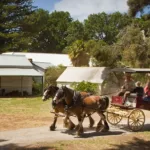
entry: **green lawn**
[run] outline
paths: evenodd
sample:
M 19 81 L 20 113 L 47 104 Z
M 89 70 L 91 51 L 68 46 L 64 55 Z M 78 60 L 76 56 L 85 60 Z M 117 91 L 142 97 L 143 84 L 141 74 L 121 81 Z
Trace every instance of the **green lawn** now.
M 52 121 L 53 117 L 54 114 L 49 113 L 52 109 L 51 104 L 51 100 L 46 100 L 48 101 L 43 102 L 41 97 L 31 97 L 29 98 L 0 98 L 0 122 L 1 122 L 0 126 L 0 130 L 9 130 L 21 128 L 31 127 L 35 127 L 45 125 L 47 125 Z
M 41 97 L 36 97 L 34 98 L 0 98 L 0 113 L 9 114 L 34 114 L 32 115 L 39 114 L 44 115 L 48 113 L 48 115 L 51 107 L 50 100 L 48 100 L 44 102 L 42 101 Z

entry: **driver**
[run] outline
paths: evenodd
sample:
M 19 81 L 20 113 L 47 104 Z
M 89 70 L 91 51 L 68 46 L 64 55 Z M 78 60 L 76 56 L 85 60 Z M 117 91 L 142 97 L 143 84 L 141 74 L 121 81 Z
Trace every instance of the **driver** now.
M 120 93 L 119 91 L 118 96 L 123 96 L 123 100 L 124 100 L 123 104 L 125 104 L 125 102 L 128 96 L 132 93 L 135 88 L 135 83 L 131 75 L 131 73 L 125 73 L 125 78 L 123 86 L 121 88 Z

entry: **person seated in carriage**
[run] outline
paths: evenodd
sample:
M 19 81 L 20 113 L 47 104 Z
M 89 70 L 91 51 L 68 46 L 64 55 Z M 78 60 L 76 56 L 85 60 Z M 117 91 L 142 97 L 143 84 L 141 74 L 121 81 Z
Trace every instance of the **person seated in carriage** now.
M 143 100 L 146 101 L 150 101 L 150 82 L 149 80 L 144 88 L 144 90 L 145 96 Z
M 125 104 L 127 97 L 130 96 L 131 93 L 133 93 L 133 91 L 135 88 L 135 83 L 131 75 L 131 73 L 125 73 L 125 78 L 123 86 L 122 85 L 120 92 L 116 95 L 121 96 L 123 96 L 123 104 Z
M 135 84 L 136 86 L 134 90 L 131 92 L 136 94 L 134 95 L 137 96 L 143 97 L 144 95 L 144 89 L 141 85 L 141 82 L 139 81 L 138 80 Z

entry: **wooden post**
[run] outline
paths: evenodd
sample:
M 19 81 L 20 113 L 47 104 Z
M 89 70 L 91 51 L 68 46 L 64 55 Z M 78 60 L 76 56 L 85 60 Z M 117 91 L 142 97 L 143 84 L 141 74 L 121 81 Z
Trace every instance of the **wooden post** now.
M 42 96 L 44 92 L 44 79 L 42 75 Z
M 0 77 L 0 89 L 1 87 L 1 75 Z
M 22 86 L 23 82 L 23 77 L 21 75 L 21 94 L 23 97 L 23 84 Z

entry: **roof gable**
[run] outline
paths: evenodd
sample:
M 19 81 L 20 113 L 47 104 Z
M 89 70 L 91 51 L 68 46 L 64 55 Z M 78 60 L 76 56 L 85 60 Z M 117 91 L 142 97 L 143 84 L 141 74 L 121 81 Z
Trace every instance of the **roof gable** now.
M 57 82 L 78 82 L 87 81 L 93 83 L 102 83 L 105 79 L 110 71 L 108 68 L 104 67 L 67 67 L 66 69 L 60 76 L 57 80 Z
M 46 63 L 51 63 L 52 66 L 56 66 L 60 65 L 67 66 L 72 66 L 72 64 L 71 60 L 70 60 L 68 55 L 66 54 L 58 54 L 42 53 L 27 53 L 11 52 L 6 52 L 8 53 L 3 53 L 3 55 L 23 55 L 27 57 L 27 58 L 31 58 L 33 62 L 37 62 L 35 63 L 39 62 Z
M 10 55 L 0 55 L 0 67 L 3 68 L 3 67 L 8 68 L 8 67 L 11 68 L 17 67 L 26 68 L 32 68 L 33 67 L 29 60 L 24 56 L 16 56 L 12 55 L 14 56 Z

